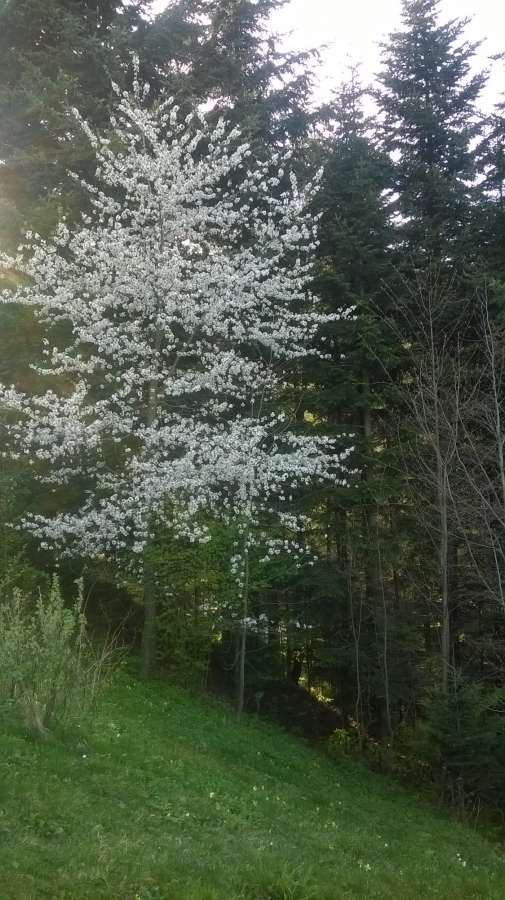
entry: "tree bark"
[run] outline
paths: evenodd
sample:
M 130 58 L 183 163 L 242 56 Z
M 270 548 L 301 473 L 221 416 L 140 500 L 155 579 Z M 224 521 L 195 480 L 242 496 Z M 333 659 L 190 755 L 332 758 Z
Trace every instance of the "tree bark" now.
M 436 459 L 436 490 L 440 533 L 439 544 L 439 555 L 442 625 L 441 636 L 441 689 L 444 694 L 448 692 L 450 663 L 450 617 L 448 567 L 449 563 L 449 519 L 448 514 L 449 494 L 447 448 L 444 455 L 442 432 L 442 412 L 438 395 L 438 388 L 441 362 L 437 359 L 435 337 L 433 329 L 433 322 L 430 318 L 430 347 L 431 385 L 433 401 L 434 427 L 434 444 Z
M 248 604 L 249 578 L 248 535 L 248 529 L 246 529 L 244 537 L 243 563 L 244 567 L 243 603 L 242 614 L 243 618 L 240 636 L 239 665 L 238 697 L 237 714 L 237 722 L 240 723 L 243 711 L 245 690 L 245 663 L 246 649 Z
M 141 643 L 141 652 L 139 666 L 139 676 L 146 679 L 152 672 L 156 664 L 157 658 L 156 611 L 156 598 L 155 579 L 152 561 L 149 556 L 152 545 L 151 533 L 152 529 L 152 522 L 148 521 L 147 526 L 148 532 L 144 555 L 144 620 Z M 155 363 L 155 374 L 149 383 L 148 392 L 148 402 L 146 420 L 146 425 L 149 429 L 156 419 L 158 408 L 158 376 L 159 356 L 161 348 L 163 333 L 157 322 L 154 345 Z
M 156 664 L 157 654 L 156 613 L 156 604 L 154 574 L 150 562 L 146 567 L 144 574 L 144 622 L 142 634 L 140 659 L 139 666 L 139 676 L 146 679 L 152 672 Z
M 377 504 L 368 497 L 365 507 L 365 525 L 370 553 L 365 575 L 367 591 L 367 598 L 375 607 L 380 593 L 380 578 L 378 532 L 378 523 Z M 372 420 L 370 398 L 370 385 L 368 372 L 365 368 L 362 373 L 363 417 L 363 431 L 366 457 L 363 469 L 363 478 L 367 485 L 371 484 L 373 480 L 372 445 Z

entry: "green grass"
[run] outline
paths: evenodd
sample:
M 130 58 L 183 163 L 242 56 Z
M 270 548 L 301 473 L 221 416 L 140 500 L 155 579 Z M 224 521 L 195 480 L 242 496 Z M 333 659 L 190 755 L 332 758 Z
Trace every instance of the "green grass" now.
M 68 898 L 99 900 L 346 900 L 353 898 L 471 900 L 502 900 L 505 896 L 505 860 L 500 849 L 473 831 L 436 814 L 400 788 L 347 762 L 336 765 L 272 726 L 250 719 L 237 727 L 230 710 L 218 703 L 201 702 L 163 683 L 142 684 L 124 674 L 113 690 L 87 738 L 92 748 L 76 750 L 76 743 L 42 742 L 2 723 L 0 738 L 0 900 L 62 900 Z

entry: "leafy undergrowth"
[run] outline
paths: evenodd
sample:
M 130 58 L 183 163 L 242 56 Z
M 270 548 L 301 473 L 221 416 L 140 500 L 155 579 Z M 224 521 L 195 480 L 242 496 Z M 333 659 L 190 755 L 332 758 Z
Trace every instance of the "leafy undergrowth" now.
M 67 743 L 37 741 L 3 722 L 0 737 L 0 897 L 5 900 L 61 900 L 68 898 L 96 900 L 349 900 L 356 898 L 440 898 L 444 900 L 501 900 L 505 895 L 505 859 L 501 850 L 474 832 L 436 815 L 401 789 L 346 761 L 336 766 L 276 728 L 251 718 L 238 727 L 230 710 L 218 703 L 201 702 L 163 683 L 141 683 L 123 674 L 83 744 L 78 737 Z

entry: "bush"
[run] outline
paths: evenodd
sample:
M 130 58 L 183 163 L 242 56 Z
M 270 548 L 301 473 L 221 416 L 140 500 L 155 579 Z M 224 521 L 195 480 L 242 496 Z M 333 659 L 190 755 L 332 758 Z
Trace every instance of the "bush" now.
M 504 690 L 491 690 L 484 685 L 466 682 L 463 678 L 458 677 L 447 695 L 436 695 L 429 708 L 427 719 L 415 744 L 417 749 L 432 768 L 445 800 L 450 802 L 462 817 L 482 801 L 503 804 L 503 787 L 505 772 L 503 753 L 503 737 L 505 733 Z
M 336 728 L 326 742 L 326 748 L 332 756 L 346 755 L 347 756 L 355 756 L 358 752 L 358 736 L 354 732 L 341 728 Z
M 65 727 L 92 714 L 117 657 L 111 644 L 96 650 L 87 636 L 85 616 L 83 610 L 83 588 L 80 582 L 77 600 L 71 608 L 65 606 L 56 576 L 46 597 L 41 592 L 34 603 L 17 589 L 0 604 L 0 702 L 16 706 L 21 712 L 27 726 L 46 738 L 57 725 Z

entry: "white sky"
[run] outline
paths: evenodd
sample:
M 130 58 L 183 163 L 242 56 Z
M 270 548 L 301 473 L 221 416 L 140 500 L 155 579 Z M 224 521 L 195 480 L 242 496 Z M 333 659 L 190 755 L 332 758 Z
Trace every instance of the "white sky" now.
M 323 65 L 319 71 L 320 86 L 317 93 L 320 98 L 327 98 L 333 87 L 338 85 L 350 61 L 362 63 L 362 78 L 365 83 L 371 82 L 380 65 L 380 52 L 377 44 L 401 26 L 401 0 L 291 0 L 272 17 L 272 30 L 286 35 L 282 47 L 295 50 L 332 44 L 323 54 Z M 489 56 L 505 51 L 505 0 L 441 0 L 440 8 L 442 20 L 472 17 L 465 33 L 470 42 L 485 40 L 476 60 L 478 69 L 489 66 Z M 484 105 L 488 110 L 505 90 L 505 62 L 492 63 L 492 75 L 484 97 Z M 152 11 L 159 11 L 167 5 L 167 0 L 156 0 Z

